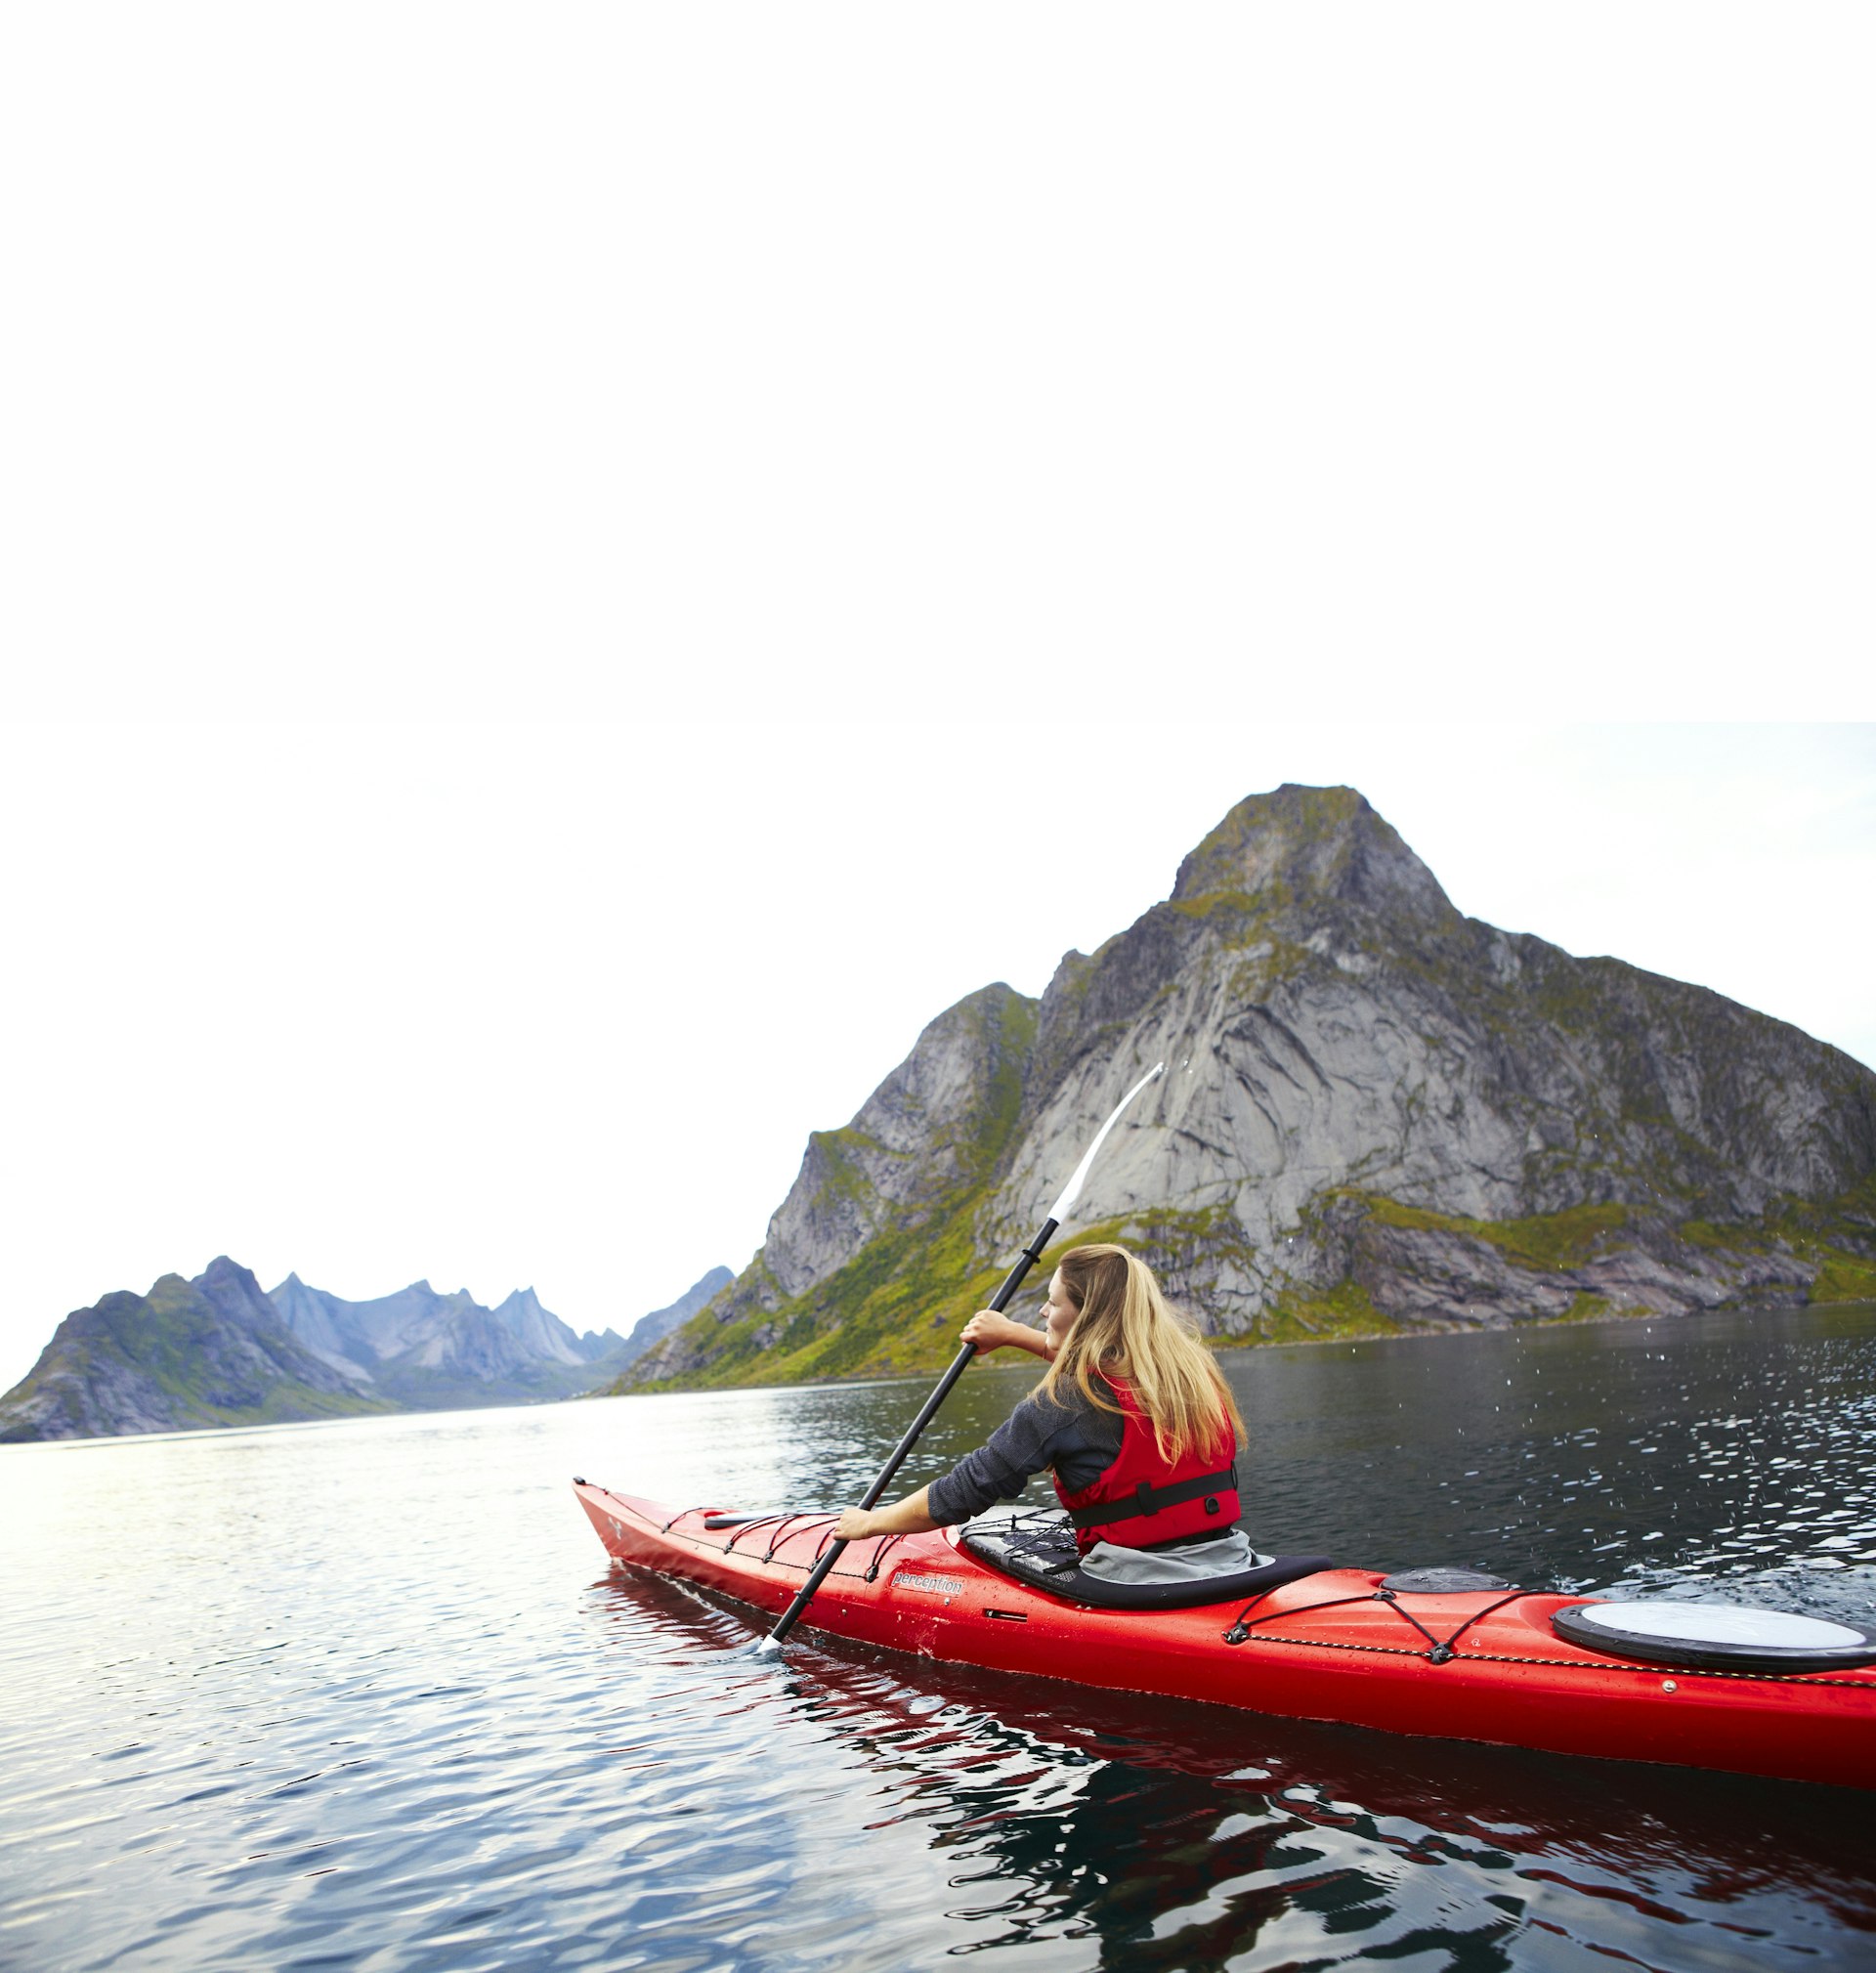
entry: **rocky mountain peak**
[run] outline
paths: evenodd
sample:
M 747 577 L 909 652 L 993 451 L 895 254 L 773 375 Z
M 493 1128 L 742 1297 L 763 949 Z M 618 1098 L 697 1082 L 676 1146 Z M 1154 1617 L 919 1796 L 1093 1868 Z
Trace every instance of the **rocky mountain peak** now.
M 675 1303 L 640 1317 L 623 1343 L 609 1328 L 605 1337 L 617 1353 L 621 1370 L 700 1311 L 734 1279 L 729 1268 L 718 1265 L 698 1280 Z M 596 1348 L 589 1352 L 596 1356 L 602 1352 Z M 588 1336 L 587 1343 L 599 1341 Z
M 817 1132 L 763 1248 L 736 1282 L 632 1366 L 630 1383 L 779 1381 L 937 1366 L 1127 1087 L 1156 1060 L 1168 1068 L 1109 1140 L 1062 1236 L 1130 1240 L 1214 1334 L 1262 1342 L 1431 1326 L 1876 1294 L 1876 1075 L 1791 1028 L 1708 992 L 1463 918 L 1422 860 L 1355 790 L 1289 785 L 1239 801 L 1181 863 L 1173 892 L 1089 953 L 1065 954 L 1040 1004 L 994 986 L 940 1014 L 844 1130 Z
M 198 1285 L 232 1285 L 249 1289 L 258 1296 L 261 1292 L 257 1280 L 251 1271 L 226 1255 L 221 1255 L 211 1261 L 198 1280 Z
M 250 1270 L 224 1255 L 216 1257 L 191 1286 L 229 1319 L 269 1326 L 279 1320 L 277 1311 Z
M 771 1221 L 764 1252 L 767 1267 L 787 1294 L 800 1293 L 822 1276 L 829 1252 L 852 1250 L 893 1220 L 919 1224 L 952 1193 L 981 1177 L 1001 1152 L 1021 1099 L 1022 1068 L 1035 1034 L 1036 1003 L 999 981 L 964 998 L 927 1024 L 907 1058 L 878 1086 L 846 1129 L 813 1133 L 795 1184 Z
M 1357 791 L 1345 788 L 1311 788 L 1287 783 L 1275 791 L 1239 801 L 1180 864 L 1171 901 L 1183 905 L 1222 892 L 1261 904 L 1330 902 L 1356 905 L 1380 915 L 1449 919 L 1458 917 L 1433 874 Z

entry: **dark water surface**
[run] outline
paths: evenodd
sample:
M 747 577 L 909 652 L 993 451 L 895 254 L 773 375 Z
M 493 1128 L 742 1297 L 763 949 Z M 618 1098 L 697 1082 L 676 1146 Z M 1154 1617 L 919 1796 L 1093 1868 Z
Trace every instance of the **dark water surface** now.
M 802 1639 L 777 1669 L 750 1660 L 753 1621 L 668 1585 L 611 1570 L 566 1484 L 573 1473 L 679 1501 L 831 1504 L 857 1497 L 917 1400 L 915 1387 L 608 1400 L 594 1403 L 0 1451 L 0 1967 L 900 1969 L 977 1952 L 1011 1969 L 1276 1967 L 1876 1967 L 1876 1795 L 1377 1735 L 973 1672 Z M 1535 1587 L 1643 1585 L 1871 1620 L 1876 1611 L 1876 1308 L 1265 1351 L 1226 1359 L 1250 1422 L 1252 1528 L 1258 1544 L 1380 1566 L 1476 1564 Z M 983 1437 L 1032 1378 L 979 1366 L 904 1478 L 917 1485 Z

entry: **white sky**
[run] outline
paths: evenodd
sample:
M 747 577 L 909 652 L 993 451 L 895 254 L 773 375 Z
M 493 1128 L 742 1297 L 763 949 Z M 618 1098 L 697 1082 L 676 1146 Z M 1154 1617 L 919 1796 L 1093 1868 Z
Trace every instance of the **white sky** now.
M 813 1127 L 840 1123 L 947 1002 L 995 976 L 1037 991 L 1065 945 L 1093 945 L 1166 891 L 1179 856 L 1234 798 L 1288 778 L 1362 787 L 1469 912 L 1714 985 L 1871 1058 L 1872 728 L 1570 728 L 1568 720 L 1875 721 L 1876 263 L 1867 251 L 1876 17 L 1865 7 L 991 8 L 373 6 L 13 8 L 0 26 L 0 1150 L 9 1277 L 0 1383 L 21 1374 L 64 1309 L 219 1252 L 360 1296 L 422 1275 L 491 1299 L 528 1280 L 576 1325 L 620 1323 L 754 1247 Z

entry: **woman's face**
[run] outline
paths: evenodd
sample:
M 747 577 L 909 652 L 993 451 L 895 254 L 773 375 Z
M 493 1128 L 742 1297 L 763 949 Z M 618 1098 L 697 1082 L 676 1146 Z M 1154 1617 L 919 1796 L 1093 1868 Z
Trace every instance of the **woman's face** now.
M 1051 1277 L 1042 1312 L 1046 1330 L 1054 1346 L 1059 1349 L 1066 1339 L 1079 1311 L 1069 1297 L 1061 1272 L 1058 1268 Z

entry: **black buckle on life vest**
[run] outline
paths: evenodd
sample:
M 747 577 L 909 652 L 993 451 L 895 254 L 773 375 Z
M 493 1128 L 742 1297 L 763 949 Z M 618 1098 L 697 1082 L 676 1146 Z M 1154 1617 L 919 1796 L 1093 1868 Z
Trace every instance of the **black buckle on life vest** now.
M 1183 1504 L 1225 1490 L 1238 1490 L 1238 1476 L 1235 1463 L 1227 1472 L 1211 1475 L 1158 1488 L 1142 1480 L 1130 1494 L 1121 1499 L 1070 1510 L 1069 1521 L 1077 1530 L 1106 1525 L 1121 1521 L 1153 1516 L 1162 1509 Z

